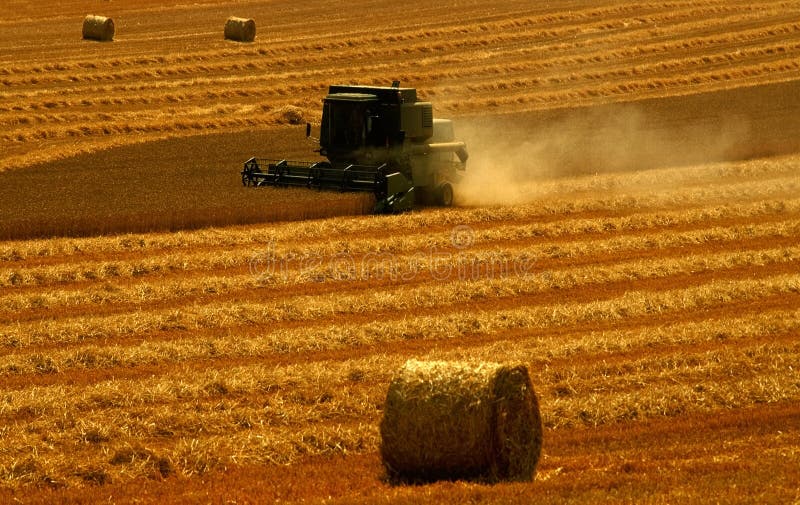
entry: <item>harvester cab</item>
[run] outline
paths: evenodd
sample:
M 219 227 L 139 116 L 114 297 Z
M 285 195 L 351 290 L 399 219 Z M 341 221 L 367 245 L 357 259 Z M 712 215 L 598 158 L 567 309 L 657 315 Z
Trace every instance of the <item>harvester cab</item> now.
M 468 156 L 465 143 L 455 140 L 451 120 L 434 119 L 431 103 L 417 101 L 416 89 L 399 87 L 399 82 L 390 87 L 333 85 L 324 99 L 318 151 L 327 161 L 301 162 L 252 158 L 245 163 L 241 173 L 243 185 L 297 186 L 330 190 L 374 192 L 376 199 L 375 213 L 397 212 L 411 209 L 416 202 L 431 203 L 447 206 L 453 203 L 453 188 L 462 178 Z M 307 137 L 312 132 L 308 124 Z

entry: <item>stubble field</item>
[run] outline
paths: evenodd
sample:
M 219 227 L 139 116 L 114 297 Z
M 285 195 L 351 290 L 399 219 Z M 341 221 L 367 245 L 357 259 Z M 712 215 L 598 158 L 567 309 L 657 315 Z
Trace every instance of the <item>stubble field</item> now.
M 724 502 L 791 503 L 800 500 L 800 271 L 800 80 L 800 2 L 555 2 L 534 6 L 522 1 L 476 2 L 381 2 L 147 1 L 93 5 L 116 20 L 117 38 L 106 45 L 79 40 L 86 2 L 66 1 L 47 9 L 26 0 L 10 0 L 0 8 L 0 313 L 0 499 L 33 503 L 114 501 L 118 502 L 501 503 L 612 501 L 646 503 Z M 394 79 L 418 88 L 440 116 L 453 117 L 473 156 L 458 207 L 393 216 L 361 216 L 372 202 L 362 195 L 241 188 L 239 163 L 252 155 L 314 159 L 297 119 L 318 121 L 320 99 L 330 82 L 386 83 Z M 385 480 L 378 455 L 378 424 L 391 374 L 409 358 L 521 361 L 529 365 L 545 423 L 543 455 L 535 482 L 493 485 L 459 482 L 396 487 Z M 259 27 L 255 44 L 222 41 L 222 26 L 227 15 L 253 16 Z

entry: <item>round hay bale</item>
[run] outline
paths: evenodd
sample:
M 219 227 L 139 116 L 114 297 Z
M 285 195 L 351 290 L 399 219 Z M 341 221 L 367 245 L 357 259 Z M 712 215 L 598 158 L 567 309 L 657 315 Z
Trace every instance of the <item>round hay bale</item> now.
M 253 42 L 256 34 L 256 26 L 253 19 L 249 19 L 234 17 L 232 16 L 227 19 L 224 29 L 224 35 L 225 39 L 241 42 Z
M 538 403 L 526 366 L 521 365 L 511 366 L 493 363 L 429 362 L 409 360 L 393 379 L 389 387 L 380 430 L 382 441 L 380 450 L 384 466 L 391 479 L 408 482 L 465 479 L 528 481 L 534 478 L 542 443 L 542 426 Z
M 103 41 L 112 41 L 115 33 L 115 26 L 113 20 L 107 17 L 94 15 L 87 15 L 84 20 L 82 34 L 84 39 Z

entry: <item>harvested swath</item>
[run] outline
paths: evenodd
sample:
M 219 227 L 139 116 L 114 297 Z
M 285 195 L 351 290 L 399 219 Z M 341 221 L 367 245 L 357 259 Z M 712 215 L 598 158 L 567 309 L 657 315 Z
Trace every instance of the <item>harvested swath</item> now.
M 463 479 L 528 481 L 533 479 L 541 451 L 542 439 L 542 426 L 537 399 L 525 366 L 481 362 L 477 363 L 409 360 L 394 377 L 389 387 L 380 430 L 382 441 L 380 449 L 383 463 L 391 479 L 400 482 L 412 482 Z
M 225 23 L 224 32 L 225 39 L 241 42 L 253 42 L 256 34 L 256 27 L 253 19 L 242 18 L 230 16 Z
M 283 124 L 298 125 L 303 123 L 304 119 L 303 111 L 301 108 L 291 105 L 286 105 L 275 111 L 275 115 L 279 123 Z
M 87 15 L 84 20 L 82 34 L 84 39 L 103 41 L 112 41 L 115 33 L 115 27 L 114 22 L 111 18 L 95 15 Z

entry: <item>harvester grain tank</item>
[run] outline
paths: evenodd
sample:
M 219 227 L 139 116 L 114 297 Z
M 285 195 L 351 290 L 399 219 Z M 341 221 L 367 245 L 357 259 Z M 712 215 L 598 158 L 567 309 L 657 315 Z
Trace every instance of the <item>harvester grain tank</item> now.
M 468 156 L 465 143 L 455 139 L 451 120 L 433 118 L 432 103 L 417 100 L 416 88 L 401 88 L 397 81 L 390 87 L 347 85 L 332 85 L 324 99 L 318 151 L 327 161 L 303 162 L 252 158 L 245 162 L 241 177 L 245 186 L 294 186 L 333 190 L 374 192 L 376 199 L 375 212 L 397 212 L 411 209 L 415 202 L 431 202 L 446 206 L 452 205 L 454 187 L 462 178 Z M 307 124 L 306 136 L 310 137 L 311 125 Z

